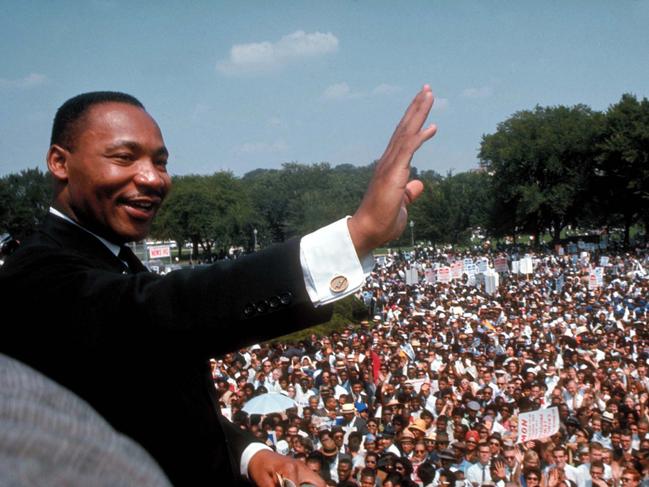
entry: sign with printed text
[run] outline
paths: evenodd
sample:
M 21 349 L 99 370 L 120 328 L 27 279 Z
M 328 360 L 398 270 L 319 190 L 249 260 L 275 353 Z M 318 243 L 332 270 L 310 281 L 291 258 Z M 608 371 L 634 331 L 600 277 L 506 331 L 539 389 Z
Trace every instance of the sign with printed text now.
M 558 409 L 556 406 L 551 408 L 543 409 L 519 414 L 518 431 L 518 442 L 521 443 L 551 436 L 555 434 L 559 429 L 560 423 Z
M 407 382 L 413 385 L 413 387 L 417 393 L 419 393 L 421 389 L 421 387 L 424 383 L 430 381 L 427 379 L 409 379 Z
M 514 274 L 518 274 L 520 271 L 520 261 L 516 260 L 517 261 L 512 261 L 512 273 Z
M 170 258 L 171 256 L 171 250 L 169 245 L 158 245 L 156 246 L 152 246 L 148 247 L 149 255 L 149 259 Z
M 507 272 L 509 271 L 506 257 L 499 257 L 494 259 L 494 268 L 496 272 Z
M 437 272 L 437 278 L 438 282 L 443 283 L 449 283 L 451 279 L 451 271 L 450 267 L 440 267 Z
M 485 292 L 490 295 L 494 295 L 497 292 L 499 284 L 499 274 L 493 271 L 488 271 L 490 272 L 485 273 L 484 277 L 485 281 Z
M 406 274 L 405 276 L 407 285 L 413 285 L 418 283 L 418 272 L 416 268 L 412 267 L 412 268 L 406 270 Z
M 604 268 L 602 267 L 597 267 L 594 269 L 594 273 L 596 277 L 596 280 L 598 287 L 603 287 L 604 283 Z
M 476 260 L 476 263 L 478 270 L 479 273 L 484 273 L 487 271 L 488 265 L 488 261 L 487 259 L 483 257 Z
M 465 258 L 463 261 L 464 269 L 466 272 L 467 267 L 473 265 L 473 260 L 470 258 Z
M 592 270 L 589 274 L 589 284 L 588 286 L 590 290 L 593 290 L 598 288 L 599 287 L 596 273 Z
M 600 256 L 599 265 L 603 267 L 605 267 L 608 265 L 609 261 L 609 257 L 607 256 Z
M 436 280 L 436 271 L 433 269 L 426 269 L 425 274 L 425 279 L 428 284 L 435 284 Z
M 475 273 L 468 274 L 468 279 L 466 284 L 469 286 L 477 286 L 476 273 L 474 272 Z
M 469 277 L 475 276 L 475 275 L 477 272 L 477 266 L 473 263 L 466 265 L 464 270 Z
M 528 256 L 527 256 L 520 260 L 520 265 L 519 269 L 520 273 L 525 274 L 532 274 L 533 272 L 533 265 L 532 258 Z
M 451 278 L 454 279 L 461 279 L 464 268 L 463 262 L 461 261 L 456 261 L 451 264 Z

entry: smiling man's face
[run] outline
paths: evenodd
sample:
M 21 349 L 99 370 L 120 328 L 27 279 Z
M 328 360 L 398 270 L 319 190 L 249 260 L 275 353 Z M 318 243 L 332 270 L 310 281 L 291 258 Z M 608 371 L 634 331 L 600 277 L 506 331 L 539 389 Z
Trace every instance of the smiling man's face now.
M 48 154 L 48 164 L 53 176 L 61 188 L 56 198 L 56 207 L 89 230 L 117 244 L 144 239 L 148 234 L 154 217 L 171 186 L 171 180 L 166 169 L 168 153 L 158 126 L 151 116 L 141 108 L 126 103 L 109 102 L 93 105 L 78 123 L 80 127 L 72 147 L 66 148 L 52 146 Z

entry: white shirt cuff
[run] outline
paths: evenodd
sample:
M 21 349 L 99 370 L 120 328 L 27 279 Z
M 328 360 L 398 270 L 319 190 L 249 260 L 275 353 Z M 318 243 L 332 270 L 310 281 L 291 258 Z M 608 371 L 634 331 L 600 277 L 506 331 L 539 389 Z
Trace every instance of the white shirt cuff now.
M 250 461 L 255 454 L 262 450 L 268 450 L 273 451 L 270 447 L 261 443 L 253 442 L 246 447 L 243 452 L 241 457 L 240 466 L 240 473 L 244 478 L 249 479 L 248 472 L 248 466 Z
M 347 296 L 357 291 L 364 283 L 366 278 L 374 267 L 374 259 L 371 253 L 364 257 L 362 263 L 359 260 L 348 229 L 346 217 L 303 237 L 300 244 L 300 256 L 306 288 L 310 298 L 315 306 L 327 304 Z

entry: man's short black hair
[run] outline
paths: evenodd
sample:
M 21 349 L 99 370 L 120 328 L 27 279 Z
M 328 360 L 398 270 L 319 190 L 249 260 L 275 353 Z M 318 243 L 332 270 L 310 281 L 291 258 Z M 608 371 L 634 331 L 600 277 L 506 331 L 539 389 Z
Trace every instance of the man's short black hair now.
M 68 150 L 74 150 L 73 142 L 77 134 L 75 133 L 79 122 L 91 107 L 98 104 L 114 102 L 128 104 L 145 110 L 144 106 L 139 100 L 132 96 L 121 92 L 103 91 L 99 91 L 80 94 L 67 100 L 57 111 L 53 123 L 50 145 L 58 145 Z

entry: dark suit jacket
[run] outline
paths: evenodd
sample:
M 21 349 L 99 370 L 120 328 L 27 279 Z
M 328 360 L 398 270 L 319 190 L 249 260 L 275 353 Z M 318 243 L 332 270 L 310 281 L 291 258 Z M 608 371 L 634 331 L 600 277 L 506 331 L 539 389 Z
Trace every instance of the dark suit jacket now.
M 50 214 L 38 232 L 22 245 L 0 269 L 0 288 L 5 312 L 19 317 L 3 327 L 1 351 L 45 373 L 89 402 L 115 428 L 133 438 L 152 454 L 175 485 L 233 485 L 239 477 L 239 457 L 251 439 L 220 416 L 207 358 L 326 320 L 331 315 L 331 307 L 313 308 L 304 286 L 297 240 L 233 261 L 216 264 L 199 270 L 181 270 L 162 277 L 148 272 L 124 273 L 124 264 L 93 236 L 62 219 Z

